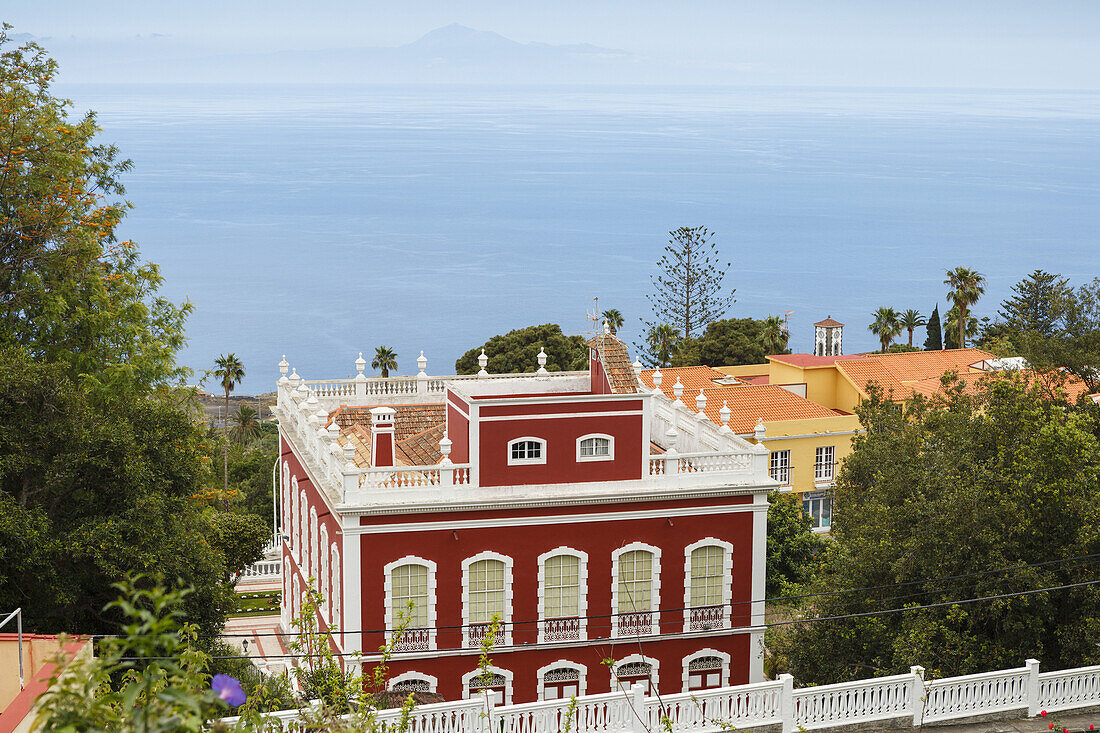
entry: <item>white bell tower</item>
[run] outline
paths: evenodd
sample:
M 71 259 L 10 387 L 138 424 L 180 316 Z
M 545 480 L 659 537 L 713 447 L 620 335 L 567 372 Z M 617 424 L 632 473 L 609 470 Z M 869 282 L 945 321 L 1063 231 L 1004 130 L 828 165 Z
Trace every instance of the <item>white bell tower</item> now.
M 842 347 L 842 331 L 844 324 L 834 320 L 829 316 L 825 320 L 815 323 L 815 341 L 814 356 L 839 356 L 843 354 Z

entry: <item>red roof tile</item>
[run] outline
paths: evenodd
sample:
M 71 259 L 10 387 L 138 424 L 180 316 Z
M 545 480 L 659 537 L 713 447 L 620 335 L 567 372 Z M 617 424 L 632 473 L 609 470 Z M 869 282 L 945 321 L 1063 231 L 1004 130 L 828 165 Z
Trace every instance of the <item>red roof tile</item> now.
M 612 391 L 614 394 L 634 393 L 638 391 L 637 380 L 624 343 L 614 335 L 609 333 L 600 333 L 586 344 L 597 351 Z

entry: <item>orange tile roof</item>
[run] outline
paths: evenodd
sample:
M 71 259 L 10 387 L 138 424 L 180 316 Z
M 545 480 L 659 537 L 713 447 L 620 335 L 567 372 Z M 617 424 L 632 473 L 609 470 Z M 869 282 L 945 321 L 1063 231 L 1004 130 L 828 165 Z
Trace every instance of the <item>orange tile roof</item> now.
M 437 464 L 443 457 L 438 443 L 443 439 L 445 432 L 445 423 L 441 423 L 423 432 L 412 436 L 398 442 L 396 448 L 402 454 L 408 465 L 415 465 L 420 466 Z
M 614 335 L 609 333 L 600 333 L 586 344 L 597 351 L 613 393 L 617 394 L 638 392 L 637 380 L 624 343 Z
M 825 319 L 812 325 L 818 326 L 827 327 L 841 327 L 845 325 L 833 319 L 830 316 Z
M 678 379 L 684 387 L 684 399 L 688 398 L 689 392 L 692 400 L 699 390 L 711 388 L 717 386 L 714 380 L 721 379 L 731 379 L 732 377 L 708 366 L 692 366 L 688 367 L 672 367 L 661 370 L 662 374 L 661 389 L 669 398 L 673 398 L 673 388 Z M 653 375 L 656 370 L 651 369 L 641 371 L 641 380 L 649 389 L 654 389 Z
M 867 358 L 863 355 L 817 356 L 811 354 L 802 353 L 798 354 L 788 354 L 768 355 L 767 359 L 794 366 L 803 368 L 812 367 L 829 366 L 840 362 L 858 360 Z
M 860 355 L 861 359 L 839 362 L 835 365 L 861 392 L 866 393 L 866 386 L 869 381 L 877 382 L 888 394 L 892 391 L 894 399 L 904 399 L 913 392 L 913 383 L 933 379 L 937 385 L 944 372 L 955 371 L 963 375 L 972 372 L 970 365 L 994 357 L 982 349 L 964 349 Z
M 1033 372 L 1027 372 L 1022 375 L 1031 385 L 1037 380 L 1042 382 L 1048 391 L 1058 390 L 1065 393 L 1066 399 L 1072 402 L 1088 392 L 1087 385 L 1075 377 L 1068 376 L 1060 383 L 1046 375 L 1037 375 Z M 1000 378 L 1014 374 L 1014 372 L 998 371 L 977 371 L 958 374 L 965 395 L 976 395 L 987 380 Z M 943 393 L 941 377 L 930 377 L 925 379 L 910 382 L 906 384 L 914 393 L 929 396 Z
M 765 422 L 774 421 L 835 417 L 841 413 L 824 407 L 797 395 L 777 385 L 738 385 L 705 389 L 703 393 L 707 400 L 704 412 L 714 423 L 721 425 L 720 412 L 724 404 L 732 411 L 728 425 L 734 432 L 740 434 L 751 433 L 761 417 Z M 685 403 L 694 411 L 696 407 L 694 394 L 690 400 Z

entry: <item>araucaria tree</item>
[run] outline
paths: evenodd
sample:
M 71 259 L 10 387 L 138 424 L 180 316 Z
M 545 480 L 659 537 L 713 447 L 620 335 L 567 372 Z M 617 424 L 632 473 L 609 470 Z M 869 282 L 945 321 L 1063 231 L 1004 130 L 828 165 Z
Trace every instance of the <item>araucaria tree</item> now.
M 224 491 L 228 492 L 229 398 L 231 392 L 243 379 L 245 375 L 244 367 L 234 353 L 220 355 L 215 361 L 216 367 L 212 374 L 218 379 L 224 391 L 224 421 L 223 430 L 224 434 L 223 461 Z
M 733 288 L 726 292 L 724 285 L 725 274 L 731 263 L 722 264 L 713 234 L 704 227 L 682 227 L 671 232 L 669 242 L 657 264 L 658 272 L 651 280 L 655 291 L 646 295 L 655 315 L 655 321 L 647 324 L 647 331 L 658 324 L 669 324 L 685 338 L 690 338 L 712 321 L 722 317 L 735 301 Z
M 944 283 L 950 287 L 948 295 L 958 312 L 958 316 L 956 320 L 956 342 L 958 348 L 966 348 L 966 339 L 969 322 L 969 308 L 976 303 L 984 293 L 986 281 L 983 275 L 972 269 L 961 267 L 957 267 L 952 270 L 947 270 Z
M 892 307 L 879 307 L 872 315 L 875 320 L 867 327 L 879 338 L 882 352 L 885 353 L 896 336 L 900 334 L 901 328 L 897 312 Z

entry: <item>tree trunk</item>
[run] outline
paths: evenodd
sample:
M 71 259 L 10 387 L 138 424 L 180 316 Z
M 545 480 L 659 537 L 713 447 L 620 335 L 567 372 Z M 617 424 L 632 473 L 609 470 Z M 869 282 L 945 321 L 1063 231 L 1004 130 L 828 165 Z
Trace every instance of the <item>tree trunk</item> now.
M 223 470 L 224 484 L 223 499 L 224 509 L 228 512 L 228 427 L 229 389 L 225 390 L 225 414 L 223 428 Z
M 958 348 L 961 349 L 965 348 L 965 335 L 967 316 L 966 308 L 960 304 L 959 311 L 958 336 Z
M 909 327 L 908 332 L 908 346 L 912 348 L 913 333 L 914 329 Z

